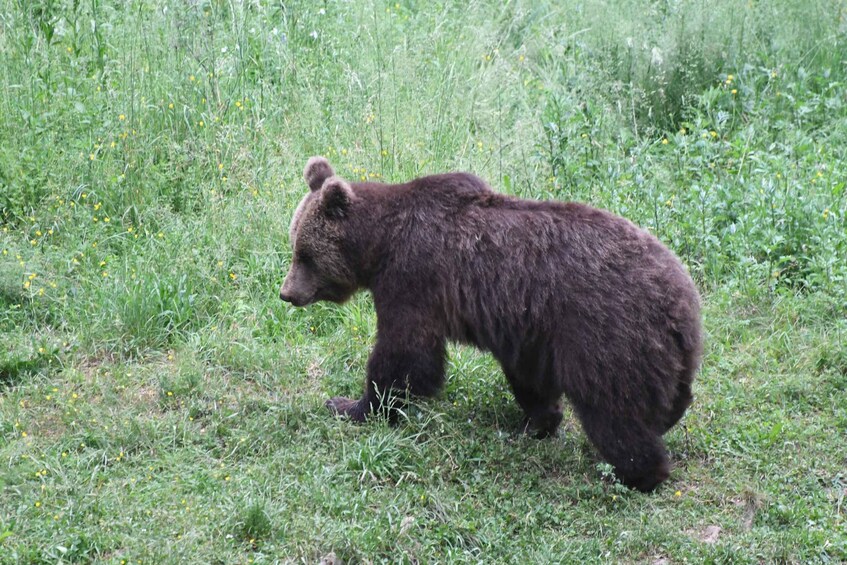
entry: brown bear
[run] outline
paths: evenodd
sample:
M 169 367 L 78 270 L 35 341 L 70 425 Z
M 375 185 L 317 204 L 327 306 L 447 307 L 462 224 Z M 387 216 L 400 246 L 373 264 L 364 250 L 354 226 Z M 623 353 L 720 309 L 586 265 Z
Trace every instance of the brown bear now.
M 463 173 L 426 176 L 404 184 L 350 183 L 336 176 L 326 158 L 312 157 L 303 172 L 310 190 L 296 209 L 289 231 L 294 256 L 279 296 L 297 307 L 323 300 L 341 303 L 363 288 L 372 292 L 377 318 L 377 340 L 369 358 L 364 393 L 360 399 L 332 398 L 326 405 L 335 412 L 360 422 L 371 412 L 405 395 L 430 396 L 438 391 L 445 379 L 445 349 L 447 340 L 470 344 L 492 353 L 499 362 L 529 425 L 541 436 L 554 434 L 562 419 L 561 397 L 566 395 L 591 442 L 626 486 L 648 492 L 669 476 L 669 462 L 661 436 L 679 420 L 692 401 L 691 386 L 702 351 L 699 295 L 691 278 L 677 257 L 652 234 L 609 212 L 578 203 L 526 200 L 493 192 L 480 178 Z

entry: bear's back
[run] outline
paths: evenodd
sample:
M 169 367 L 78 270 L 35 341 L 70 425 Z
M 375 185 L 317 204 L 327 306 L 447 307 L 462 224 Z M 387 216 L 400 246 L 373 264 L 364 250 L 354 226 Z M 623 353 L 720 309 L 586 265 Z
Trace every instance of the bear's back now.
M 392 208 L 398 212 L 389 221 L 396 222 L 391 248 L 397 255 L 392 265 L 416 277 L 408 286 L 421 293 L 424 283 L 442 288 L 453 337 L 495 350 L 500 328 L 511 327 L 519 333 L 557 333 L 584 325 L 601 332 L 594 341 L 625 341 L 630 337 L 617 331 L 628 328 L 612 321 L 616 319 L 638 320 L 640 328 L 665 325 L 675 318 L 678 322 L 698 318 L 697 291 L 688 273 L 677 257 L 654 236 L 621 216 L 582 203 L 523 199 L 494 192 L 476 176 L 460 173 L 423 177 L 392 189 Z

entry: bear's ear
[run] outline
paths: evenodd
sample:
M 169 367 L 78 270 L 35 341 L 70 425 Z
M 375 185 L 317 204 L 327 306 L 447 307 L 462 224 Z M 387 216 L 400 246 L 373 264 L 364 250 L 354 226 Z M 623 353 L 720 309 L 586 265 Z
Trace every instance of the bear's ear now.
M 324 213 L 331 218 L 343 218 L 346 214 L 355 196 L 349 184 L 343 179 L 336 176 L 332 176 L 325 181 L 321 189 L 320 195 Z
M 318 156 L 313 156 L 308 161 L 304 169 L 303 175 L 305 180 L 311 191 L 316 191 L 320 189 L 326 179 L 334 175 L 334 171 L 328 161 L 324 157 Z

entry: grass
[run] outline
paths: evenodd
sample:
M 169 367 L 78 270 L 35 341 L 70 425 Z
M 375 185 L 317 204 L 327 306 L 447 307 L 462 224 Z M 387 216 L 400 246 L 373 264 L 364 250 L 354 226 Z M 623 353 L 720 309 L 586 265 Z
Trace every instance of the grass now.
M 847 561 L 847 201 L 846 8 L 839 0 L 675 2 L 464 2 L 199 2 L 0 0 L 0 563 L 316 562 L 332 553 L 346 562 L 832 562 Z M 322 403 L 329 395 L 359 393 L 375 325 L 372 304 L 364 294 L 345 305 L 289 309 L 276 295 L 289 261 L 287 222 L 305 188 L 299 173 L 311 154 L 324 154 L 348 178 L 402 179 L 454 169 L 472 170 L 501 190 L 530 198 L 578 199 L 613 210 L 654 231 L 685 260 L 703 291 L 707 349 L 690 412 L 666 437 L 675 467 L 669 482 L 650 496 L 615 485 L 569 413 L 557 439 L 539 442 L 519 434 L 520 415 L 497 366 L 488 356 L 463 347 L 450 349 L 448 385 L 441 398 L 414 404 L 396 428 L 377 420 L 361 427 L 330 417 Z

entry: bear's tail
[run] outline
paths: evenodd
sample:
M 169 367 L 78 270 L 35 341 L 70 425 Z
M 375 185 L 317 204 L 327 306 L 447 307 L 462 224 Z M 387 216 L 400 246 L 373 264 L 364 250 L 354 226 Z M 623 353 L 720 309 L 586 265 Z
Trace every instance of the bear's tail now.
M 673 427 L 681 418 L 693 400 L 691 385 L 695 375 L 700 365 L 703 352 L 702 333 L 699 311 L 699 303 L 695 303 L 697 307 L 691 308 L 692 312 L 685 318 L 685 322 L 677 324 L 673 331 L 673 336 L 680 351 L 682 360 L 682 366 L 679 372 L 675 395 L 665 418 L 665 424 L 663 433 Z

